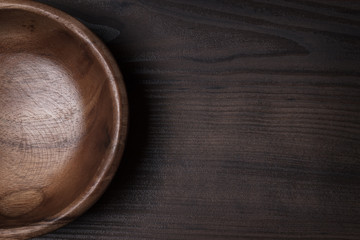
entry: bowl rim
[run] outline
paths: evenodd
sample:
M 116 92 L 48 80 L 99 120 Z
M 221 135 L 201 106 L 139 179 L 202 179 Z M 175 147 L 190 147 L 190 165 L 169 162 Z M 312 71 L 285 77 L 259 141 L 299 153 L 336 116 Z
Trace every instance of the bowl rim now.
M 116 172 L 123 154 L 128 125 L 128 103 L 126 90 L 122 75 L 115 60 L 110 52 L 100 39 L 96 36 L 80 22 L 66 13 L 44 4 L 27 0 L 0 0 L 0 11 L 7 9 L 21 10 L 30 12 L 51 19 L 63 26 L 66 30 L 71 32 L 81 39 L 98 60 L 105 71 L 109 83 L 109 87 L 112 97 L 114 116 L 113 122 L 115 134 L 111 140 L 111 144 L 109 147 L 109 152 L 103 160 L 96 173 L 89 183 L 85 190 L 69 205 L 54 215 L 48 218 L 35 223 L 20 227 L 0 229 L 0 239 L 27 239 L 45 234 L 55 230 L 67 224 L 75 219 L 91 207 L 102 195 L 110 183 Z

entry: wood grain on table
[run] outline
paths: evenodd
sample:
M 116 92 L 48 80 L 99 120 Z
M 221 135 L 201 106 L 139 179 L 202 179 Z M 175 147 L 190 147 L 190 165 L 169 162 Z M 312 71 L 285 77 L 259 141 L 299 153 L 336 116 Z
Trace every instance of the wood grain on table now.
M 66 227 L 37 239 L 132 239 L 360 239 L 360 1 L 317 1 L 255 0 L 251 1 L 225 0 L 40 0 L 76 17 L 101 37 L 115 57 L 124 75 L 130 102 L 130 129 L 126 151 L 117 175 L 108 190 L 98 203 L 84 215 Z

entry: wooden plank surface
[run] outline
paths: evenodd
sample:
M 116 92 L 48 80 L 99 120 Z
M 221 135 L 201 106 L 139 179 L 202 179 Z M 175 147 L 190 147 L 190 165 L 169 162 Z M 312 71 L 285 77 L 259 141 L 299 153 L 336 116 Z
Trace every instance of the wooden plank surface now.
M 130 101 L 130 129 L 126 153 L 116 177 L 102 199 L 82 217 L 62 229 L 37 239 L 132 239 L 356 239 L 360 238 L 360 1 L 231 0 L 40 0 L 78 18 L 102 38 L 111 50 L 124 74 Z

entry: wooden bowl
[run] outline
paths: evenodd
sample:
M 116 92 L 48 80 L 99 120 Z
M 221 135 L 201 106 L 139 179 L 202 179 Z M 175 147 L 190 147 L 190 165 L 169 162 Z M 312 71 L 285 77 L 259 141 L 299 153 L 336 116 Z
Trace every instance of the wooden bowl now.
M 0 239 L 24 239 L 40 235 L 61 227 L 87 210 L 102 194 L 112 178 L 118 166 L 123 151 L 127 125 L 127 103 L 125 89 L 122 78 L 114 59 L 99 39 L 75 19 L 59 11 L 45 5 L 25 0 L 0 0 L 0 7 L 0 228 Z

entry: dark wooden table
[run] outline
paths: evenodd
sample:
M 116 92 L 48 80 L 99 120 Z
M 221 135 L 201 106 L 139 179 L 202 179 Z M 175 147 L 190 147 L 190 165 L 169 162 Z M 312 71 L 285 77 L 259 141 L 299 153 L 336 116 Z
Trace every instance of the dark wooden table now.
M 102 38 L 115 56 L 124 75 L 129 96 L 131 120 L 127 149 L 115 179 L 101 200 L 82 217 L 62 229 L 37 239 L 132 239 L 170 239 L 360 239 L 360 1 L 352 1 L 216 0 L 40 0 L 78 18 Z

